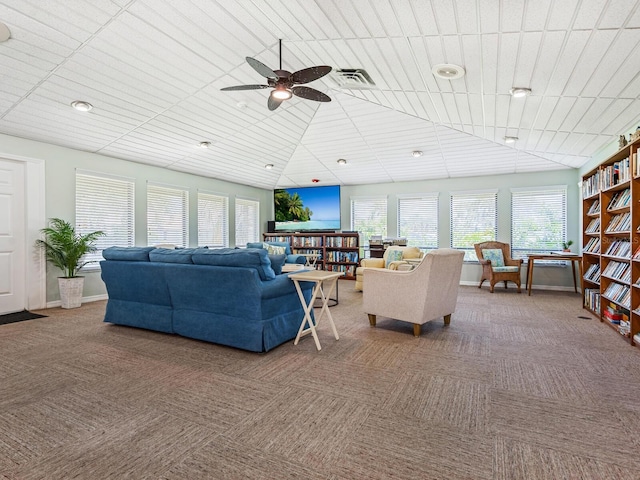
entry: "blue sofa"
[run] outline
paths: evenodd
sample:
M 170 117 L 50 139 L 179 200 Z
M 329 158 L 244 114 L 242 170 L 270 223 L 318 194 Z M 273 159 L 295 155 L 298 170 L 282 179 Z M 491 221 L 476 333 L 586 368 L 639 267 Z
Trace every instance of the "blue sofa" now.
M 101 262 L 101 274 L 109 295 L 104 322 L 142 328 L 179 335 L 256 352 L 265 352 L 295 337 L 305 315 L 293 282 L 284 274 L 277 275 L 272 266 L 272 259 L 277 270 L 284 262 L 283 256 L 269 256 L 266 249 L 180 249 L 174 250 L 150 247 L 109 247 L 102 252 L 105 260 Z M 301 284 L 306 301 L 310 301 L 312 284 L 305 282 Z

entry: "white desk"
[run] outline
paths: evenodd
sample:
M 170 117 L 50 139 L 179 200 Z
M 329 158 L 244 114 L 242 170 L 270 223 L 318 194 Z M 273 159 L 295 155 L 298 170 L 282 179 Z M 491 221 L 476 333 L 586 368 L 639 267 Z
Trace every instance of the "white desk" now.
M 294 283 L 301 303 L 305 313 L 293 345 L 297 345 L 301 337 L 311 332 L 318 351 L 321 350 L 320 344 L 316 330 L 320 320 L 326 312 L 333 333 L 336 340 L 338 340 L 339 336 L 329 309 L 328 302 L 330 295 L 335 287 L 339 277 L 344 275 L 344 272 L 337 272 L 317 270 L 313 270 L 303 272 L 290 274 L 289 277 Z M 309 303 L 307 304 L 299 284 L 300 281 L 307 281 L 315 283 Z M 311 318 L 311 314 L 315 301 L 319 295 L 322 302 L 321 310 L 315 321 L 315 325 Z

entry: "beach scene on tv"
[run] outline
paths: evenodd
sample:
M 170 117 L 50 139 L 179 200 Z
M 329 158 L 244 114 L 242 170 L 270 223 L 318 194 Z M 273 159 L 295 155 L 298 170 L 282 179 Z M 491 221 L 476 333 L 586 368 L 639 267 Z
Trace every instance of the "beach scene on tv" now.
M 276 230 L 285 231 L 318 230 L 340 230 L 340 186 L 326 186 L 324 187 L 309 187 L 278 189 L 274 190 L 274 202 Z

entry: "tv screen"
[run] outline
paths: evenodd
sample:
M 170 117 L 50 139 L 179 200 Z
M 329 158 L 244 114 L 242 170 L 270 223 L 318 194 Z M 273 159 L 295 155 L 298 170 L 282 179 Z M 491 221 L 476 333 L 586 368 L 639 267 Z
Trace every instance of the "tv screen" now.
M 335 231 L 341 229 L 340 202 L 340 185 L 333 186 L 307 187 L 294 188 L 274 189 L 275 230 L 292 232 L 303 231 Z

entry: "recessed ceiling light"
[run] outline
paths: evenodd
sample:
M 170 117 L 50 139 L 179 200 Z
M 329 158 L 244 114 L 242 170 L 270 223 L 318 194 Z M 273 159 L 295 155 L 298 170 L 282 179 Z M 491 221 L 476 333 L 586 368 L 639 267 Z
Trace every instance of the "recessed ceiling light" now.
M 338 159 L 337 162 L 340 165 L 346 165 L 348 160 L 340 158 L 342 159 Z
M 211 142 L 207 141 L 203 141 L 199 143 L 199 147 L 202 148 L 207 149 L 211 146 Z
M 4 23 L 0 22 L 0 43 L 6 41 L 10 38 L 11 34 L 9 28 Z
M 421 157 L 423 154 L 423 152 L 418 150 L 416 150 L 412 152 L 411 155 L 416 158 Z
M 531 89 L 529 88 L 518 87 L 514 87 L 508 92 L 515 98 L 521 98 L 527 96 L 531 94 Z
M 518 139 L 518 137 L 512 136 L 505 136 L 504 139 L 505 143 L 510 144 L 515 143 Z
M 439 78 L 449 80 L 457 79 L 463 77 L 466 73 L 464 68 L 460 66 L 453 64 L 438 64 L 433 67 L 432 70 L 433 75 Z
M 90 111 L 93 107 L 89 102 L 83 101 L 73 101 L 70 105 L 75 109 L 79 111 L 86 112 Z
M 264 167 L 264 168 L 269 170 L 273 168 L 275 166 L 272 164 L 266 164 Z

